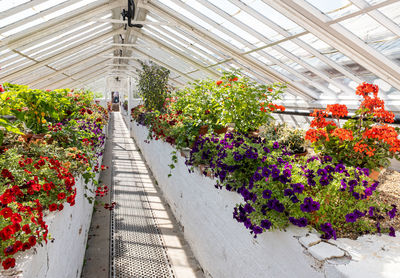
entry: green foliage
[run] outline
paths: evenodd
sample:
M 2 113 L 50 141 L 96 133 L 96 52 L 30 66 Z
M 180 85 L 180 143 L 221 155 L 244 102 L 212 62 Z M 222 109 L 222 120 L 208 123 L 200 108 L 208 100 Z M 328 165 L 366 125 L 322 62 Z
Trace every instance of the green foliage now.
M 263 106 L 279 99 L 286 86 L 278 83 L 267 85 L 260 85 L 241 74 L 239 70 L 224 72 L 222 78 L 216 82 L 210 79 L 197 81 L 182 90 L 175 93 L 176 101 L 173 105 L 175 110 L 180 111 L 192 118 L 197 126 L 206 125 L 213 129 L 224 127 L 230 124 L 234 124 L 236 130 L 245 133 L 258 128 L 272 119 L 269 110 L 262 109 Z
M 168 89 L 168 82 L 170 71 L 167 69 L 158 65 L 151 61 L 147 63 L 142 61 L 140 61 L 143 70 L 138 70 L 138 86 L 139 94 L 144 101 L 144 106 L 148 111 L 155 110 L 163 110 L 165 99 L 167 95 Z

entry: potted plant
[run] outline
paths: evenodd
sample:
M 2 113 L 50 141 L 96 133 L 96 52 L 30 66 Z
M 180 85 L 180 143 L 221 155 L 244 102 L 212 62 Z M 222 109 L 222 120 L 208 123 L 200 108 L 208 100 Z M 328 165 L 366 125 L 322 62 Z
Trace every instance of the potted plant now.
M 144 106 L 148 111 L 155 110 L 159 111 L 163 110 L 165 101 L 169 90 L 168 85 L 168 81 L 170 72 L 167 68 L 162 67 L 151 61 L 147 62 L 139 61 L 142 67 L 142 70 L 138 70 L 138 86 L 139 94 L 142 98 L 144 102 Z
M 348 111 L 346 105 L 336 104 L 330 105 L 324 110 L 316 110 L 311 114 L 314 118 L 309 129 L 306 133 L 306 139 L 312 142 L 316 151 L 324 154 L 332 156 L 335 161 L 344 163 L 348 165 L 364 167 L 378 171 L 382 167 L 387 167 L 391 158 L 399 159 L 400 144 L 399 135 L 399 128 L 391 126 L 387 123 L 393 123 L 395 114 L 385 109 L 384 101 L 378 97 L 379 88 L 374 84 L 363 83 L 357 87 L 356 94 L 362 97 L 359 108 L 356 111 L 354 116 L 347 120 L 342 127 L 338 119 L 348 115 Z M 332 117 L 332 120 L 327 120 L 328 115 Z
M 177 111 L 180 111 L 196 120 L 199 126 L 207 126 L 216 133 L 224 133 L 229 125 L 234 125 L 236 130 L 245 134 L 256 130 L 262 125 L 272 119 L 270 112 L 276 109 L 284 110 L 284 106 L 275 105 L 270 102 L 278 99 L 286 86 L 276 83 L 269 85 L 261 85 L 252 81 L 238 70 L 234 71 L 224 72 L 220 80 L 216 81 L 210 80 L 202 80 L 192 83 L 190 87 L 187 87 L 175 93 L 176 99 L 174 106 Z
M 302 130 L 293 128 L 286 126 L 283 130 L 279 139 L 278 142 L 285 146 L 286 146 L 287 150 L 291 153 L 299 155 L 307 155 L 306 142 L 304 137 L 306 133 Z

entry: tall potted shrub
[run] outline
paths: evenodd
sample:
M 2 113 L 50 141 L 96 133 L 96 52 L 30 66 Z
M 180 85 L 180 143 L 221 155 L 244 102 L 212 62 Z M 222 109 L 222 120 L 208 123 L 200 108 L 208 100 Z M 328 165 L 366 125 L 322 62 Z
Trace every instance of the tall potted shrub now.
M 142 70 L 138 70 L 138 84 L 139 94 L 144 101 L 144 105 L 147 111 L 162 111 L 164 105 L 168 90 L 168 82 L 170 71 L 167 69 L 151 61 L 147 62 L 139 61 L 142 67 Z

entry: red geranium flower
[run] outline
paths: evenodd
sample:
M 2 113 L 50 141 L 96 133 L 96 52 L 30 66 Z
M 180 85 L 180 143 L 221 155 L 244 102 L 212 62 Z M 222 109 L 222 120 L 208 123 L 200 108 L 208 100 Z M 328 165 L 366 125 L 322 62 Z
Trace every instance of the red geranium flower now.
M 64 192 L 62 192 L 57 195 L 58 200 L 66 199 L 65 198 L 66 196 Z
M 15 213 L 11 216 L 11 221 L 15 224 L 20 223 L 22 221 L 22 217 L 19 215 L 21 214 Z
M 0 211 L 0 215 L 1 215 L 5 218 L 7 219 L 8 218 L 12 216 L 12 211 L 11 209 L 7 207 L 8 208 L 5 208 Z
M 30 246 L 29 242 L 24 242 L 26 243 L 23 243 L 22 247 L 22 251 L 25 251 L 30 249 L 31 248 L 31 244 Z
M 220 80 L 215 83 L 218 85 L 218 86 L 222 84 L 224 82 Z
M 16 267 L 15 266 L 15 259 L 13 258 L 8 258 L 2 262 L 3 268 L 6 270 L 10 268 Z
M 34 236 L 30 236 L 28 240 L 30 245 L 32 246 L 36 245 L 36 237 Z
M 53 204 L 55 203 L 49 205 L 49 209 L 50 211 L 54 211 L 57 210 L 57 204 Z
M 22 228 L 22 229 L 26 234 L 30 234 L 31 232 L 30 226 L 27 224 L 25 224 Z

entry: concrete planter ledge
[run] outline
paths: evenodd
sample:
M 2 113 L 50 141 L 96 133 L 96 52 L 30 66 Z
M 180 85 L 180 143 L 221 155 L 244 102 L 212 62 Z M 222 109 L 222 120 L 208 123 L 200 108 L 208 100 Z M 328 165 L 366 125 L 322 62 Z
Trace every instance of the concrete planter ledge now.
M 235 192 L 215 189 L 213 180 L 203 176 L 198 169 L 193 173 L 189 173 L 185 163 L 184 152 L 178 155 L 178 162 L 172 172 L 172 177 L 167 178 L 170 171 L 171 153 L 176 150 L 169 144 L 159 140 L 145 143 L 148 133 L 148 128 L 127 121 L 128 126 L 146 161 L 151 169 L 166 200 L 169 204 L 176 218 L 184 228 L 184 235 L 199 262 L 207 276 L 216 278 L 225 277 L 249 278 L 254 277 L 361 277 L 386 277 L 400 277 L 400 239 L 387 236 L 371 235 L 361 237 L 356 240 L 342 238 L 337 240 L 321 241 L 320 236 L 317 232 L 311 232 L 307 229 L 290 226 L 285 231 L 275 231 L 262 233 L 255 240 L 242 224 L 236 222 L 232 217 L 233 209 L 237 203 L 243 202 L 241 196 Z
M 63 210 L 54 212 L 44 211 L 45 216 L 44 220 L 48 226 L 50 237 L 55 241 L 49 240 L 47 244 L 39 245 L 15 256 L 16 266 L 12 269 L 0 271 L 0 277 L 9 278 L 31 278 L 35 277 L 46 278 L 80 278 L 86 249 L 86 244 L 92 216 L 94 203 L 90 203 L 84 196 L 85 190 L 85 184 L 83 178 L 79 177 L 75 177 L 77 194 L 75 200 L 75 205 L 71 207 L 66 203 Z M 102 162 L 103 156 L 99 156 L 98 161 L 100 166 Z M 88 196 L 94 197 L 94 193 L 86 192 Z M 94 184 L 88 184 L 88 188 L 94 188 Z M 99 179 L 100 174 L 96 173 L 96 180 Z M 107 131 L 107 125 L 104 130 Z

